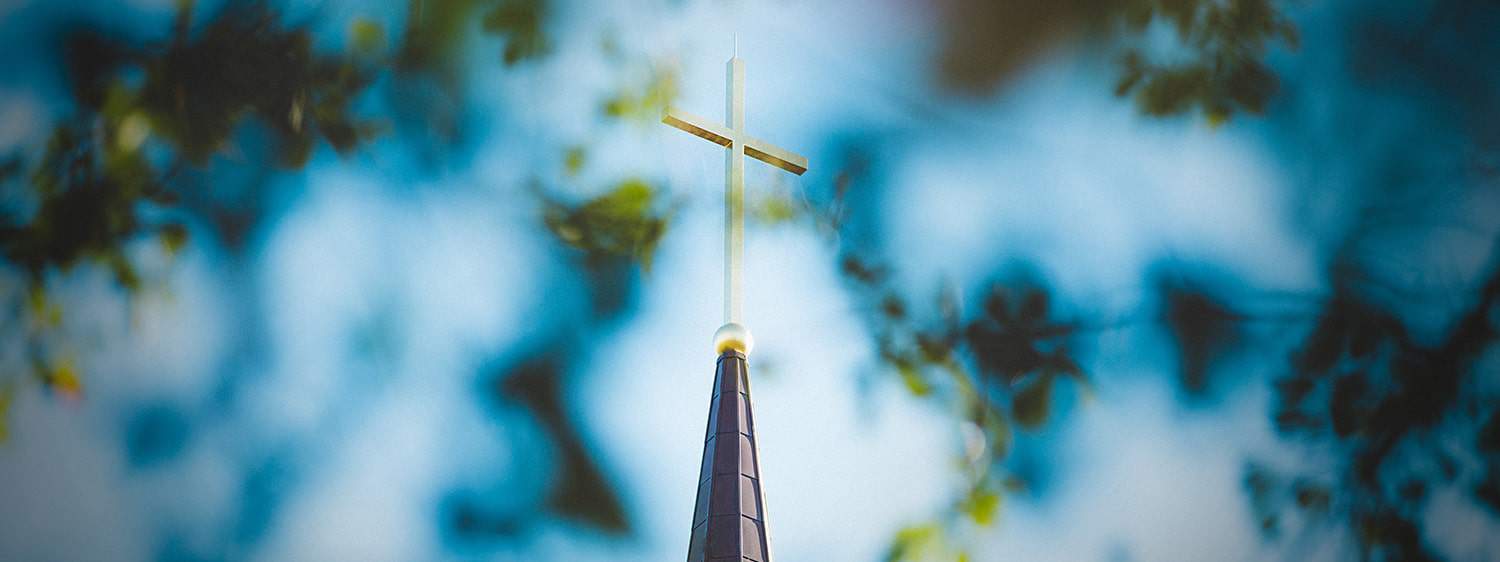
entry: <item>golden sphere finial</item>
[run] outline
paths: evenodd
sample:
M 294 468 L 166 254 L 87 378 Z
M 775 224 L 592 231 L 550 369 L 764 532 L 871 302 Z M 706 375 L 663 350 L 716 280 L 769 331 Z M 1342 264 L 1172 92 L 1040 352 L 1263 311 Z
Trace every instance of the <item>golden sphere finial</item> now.
M 753 346 L 753 337 L 747 328 L 739 324 L 731 322 L 723 325 L 714 333 L 714 348 L 717 355 L 731 349 L 738 351 L 748 356 Z

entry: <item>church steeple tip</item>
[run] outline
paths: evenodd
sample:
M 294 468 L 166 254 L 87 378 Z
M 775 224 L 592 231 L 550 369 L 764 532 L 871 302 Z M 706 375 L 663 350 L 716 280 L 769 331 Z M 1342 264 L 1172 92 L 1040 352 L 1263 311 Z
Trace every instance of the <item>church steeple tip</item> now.
M 740 323 L 741 283 L 741 257 L 744 246 L 744 156 L 749 156 L 797 175 L 807 172 L 807 158 L 750 136 L 745 130 L 744 105 L 744 64 L 738 59 L 737 54 L 728 61 L 727 124 L 720 124 L 673 108 L 667 111 L 662 121 L 727 149 L 725 212 L 724 324 L 714 334 L 714 348 L 718 358 L 687 561 L 692 562 L 769 562 L 771 558 L 749 388 L 747 357 L 754 344 L 749 330 Z

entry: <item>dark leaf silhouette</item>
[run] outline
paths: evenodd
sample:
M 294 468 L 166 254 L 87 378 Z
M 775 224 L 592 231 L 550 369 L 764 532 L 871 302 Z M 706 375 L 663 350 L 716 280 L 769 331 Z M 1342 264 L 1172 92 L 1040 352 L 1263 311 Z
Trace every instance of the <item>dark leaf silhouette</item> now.
M 1043 375 L 1021 386 L 1015 396 L 1013 404 L 1015 418 L 1018 424 L 1027 429 L 1035 429 L 1046 423 L 1051 407 L 1054 377 L 1050 375 Z
M 1190 396 L 1202 396 L 1208 392 L 1212 365 L 1220 364 L 1244 336 L 1240 324 L 1245 319 L 1221 300 L 1208 292 L 1200 282 L 1169 279 L 1163 282 L 1160 290 L 1163 322 L 1177 349 L 1180 387 Z
M 1489 509 L 1495 516 L 1500 517 L 1500 473 L 1495 472 L 1493 468 L 1491 473 L 1474 488 L 1473 493 L 1475 497 L 1481 504 Z
M 974 319 L 965 329 L 966 341 L 974 356 L 981 373 L 993 376 L 1008 385 L 1013 384 L 1026 375 L 1042 371 L 1060 360 L 1054 353 L 1064 339 L 1073 334 L 1074 328 L 1048 319 L 1048 298 L 1043 290 L 1024 281 L 1013 286 L 995 285 L 987 295 L 983 303 L 984 316 Z
M 1262 62 L 1270 45 L 1276 42 L 1294 48 L 1299 44 L 1296 28 L 1270 0 L 1237 0 L 1229 3 L 1210 0 L 1132 0 L 1102 3 L 1074 1 L 1016 0 L 1001 2 L 977 0 L 950 0 L 940 4 L 943 44 L 938 57 L 939 83 L 947 89 L 970 94 L 987 93 L 1062 44 L 1110 45 L 1123 43 L 1115 92 L 1119 96 L 1134 95 L 1141 112 L 1155 116 L 1178 115 L 1197 108 L 1215 125 L 1238 111 L 1262 113 L 1279 86 L 1277 78 Z M 1155 64 L 1148 61 L 1141 43 L 1149 43 L 1149 26 L 1157 20 L 1176 30 L 1177 48 L 1172 63 Z
M 86 258 L 110 268 L 125 287 L 135 287 L 136 275 L 123 254 L 123 244 L 150 227 L 139 217 L 137 203 L 148 193 L 161 189 L 153 181 L 142 158 L 137 154 L 98 146 L 84 124 L 70 124 L 58 128 L 53 134 L 46 151 L 32 177 L 32 189 L 40 203 L 31 217 L 8 217 L 0 226 L 0 250 L 7 261 L 19 265 L 29 273 L 32 283 L 40 283 L 44 273 L 52 268 L 67 269 Z
M 502 59 L 507 66 L 545 54 L 550 49 L 544 26 L 544 22 L 547 6 L 546 0 L 501 0 L 499 4 L 486 14 L 483 20 L 483 27 L 486 32 L 500 36 L 505 40 Z
M 103 107 L 107 90 L 116 78 L 116 71 L 140 56 L 122 43 L 91 29 L 75 29 L 64 37 L 62 48 L 73 95 L 81 106 L 97 111 Z
M 1487 453 L 1500 453 L 1500 409 L 1492 410 L 1487 421 L 1478 432 L 1477 439 L 1478 450 Z
M 275 134 L 282 146 L 282 164 L 299 168 L 308 158 L 318 136 L 342 154 L 377 131 L 372 124 L 359 121 L 347 115 L 350 103 L 372 81 L 372 71 L 346 59 L 313 54 L 311 36 L 307 30 L 285 27 L 278 14 L 260 3 L 231 3 L 193 36 L 186 25 L 180 26 L 169 45 L 144 60 L 145 81 L 139 93 L 140 107 L 150 118 L 152 131 L 173 143 L 183 156 L 194 163 L 204 164 L 210 155 L 223 149 L 244 116 L 254 115 Z M 183 19 L 190 18 L 190 8 L 184 8 Z
M 552 352 L 524 361 L 498 381 L 500 395 L 518 403 L 529 411 L 546 431 L 555 447 L 555 477 L 547 500 L 549 510 L 561 516 L 592 525 L 607 532 L 616 533 L 629 531 L 630 523 L 612 486 L 602 472 L 566 407 L 562 378 L 561 358 Z
M 446 529 L 462 541 L 475 541 L 487 539 L 517 537 L 526 528 L 525 521 L 511 513 L 498 513 L 487 507 L 478 499 L 466 494 L 455 494 L 445 499 L 441 507 Z
M 1488 314 L 1500 299 L 1500 270 L 1494 270 L 1446 337 L 1434 345 L 1415 341 L 1397 316 L 1349 295 L 1358 294 L 1350 288 L 1325 303 L 1311 332 L 1291 359 L 1293 372 L 1277 383 L 1277 424 L 1283 432 L 1318 441 L 1329 440 L 1350 451 L 1334 488 L 1349 494 L 1348 509 L 1339 514 L 1356 534 L 1362 553 L 1407 560 L 1438 559 L 1425 541 L 1420 510 L 1432 485 L 1453 480 L 1463 472 L 1442 448 L 1433 445 L 1428 431 L 1461 412 L 1473 411 L 1481 405 L 1459 390 L 1479 373 L 1474 369 L 1481 355 L 1496 341 L 1496 329 Z M 1476 445 L 1483 458 L 1472 494 L 1480 504 L 1493 504 L 1495 460 L 1492 443 L 1495 421 L 1475 419 Z M 1320 492 L 1326 487 L 1301 484 L 1290 497 L 1299 508 L 1326 511 L 1333 495 Z M 1420 469 L 1412 475 L 1413 458 Z

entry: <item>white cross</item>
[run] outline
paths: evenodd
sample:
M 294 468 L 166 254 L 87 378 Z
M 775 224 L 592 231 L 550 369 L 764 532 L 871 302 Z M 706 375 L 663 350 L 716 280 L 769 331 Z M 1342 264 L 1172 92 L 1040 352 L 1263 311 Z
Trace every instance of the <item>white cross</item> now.
M 745 353 L 749 351 L 749 332 L 740 324 L 742 283 L 741 264 L 744 243 L 743 213 L 744 155 L 750 156 L 799 176 L 807 171 L 808 161 L 804 157 L 750 136 L 746 132 L 744 102 L 744 63 L 735 55 L 727 62 L 728 84 L 727 106 L 728 127 L 672 107 L 667 110 L 662 122 L 729 149 L 727 154 L 724 296 L 725 325 L 715 337 L 717 352 L 723 352 L 726 345 Z

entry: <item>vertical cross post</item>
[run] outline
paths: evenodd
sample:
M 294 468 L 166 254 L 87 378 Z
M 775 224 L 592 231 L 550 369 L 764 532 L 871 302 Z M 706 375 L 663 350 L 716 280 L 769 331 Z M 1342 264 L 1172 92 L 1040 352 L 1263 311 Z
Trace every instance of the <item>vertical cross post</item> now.
M 744 64 L 735 56 L 727 62 L 727 115 L 730 129 L 734 134 L 727 156 L 726 202 L 724 318 L 725 324 L 740 324 L 741 317 L 742 261 L 744 246 L 744 164 L 745 144 L 742 139 L 745 128 L 744 87 Z

